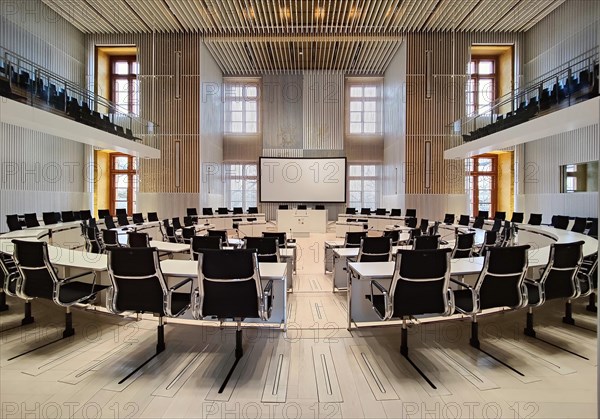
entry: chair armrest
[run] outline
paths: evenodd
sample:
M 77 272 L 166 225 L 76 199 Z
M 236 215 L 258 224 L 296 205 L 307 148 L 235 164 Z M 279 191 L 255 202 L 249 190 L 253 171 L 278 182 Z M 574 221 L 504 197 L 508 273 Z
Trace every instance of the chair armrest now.
M 272 299 L 273 301 L 272 292 L 273 280 L 269 280 L 265 286 L 262 293 L 261 303 L 261 307 L 259 307 L 259 317 L 263 320 L 267 320 L 270 318 L 272 311 Z
M 263 296 L 267 296 L 265 295 L 271 296 L 272 294 L 272 292 L 273 280 L 269 280 L 265 286 L 263 290 Z
M 370 282 L 371 298 L 371 302 L 373 309 L 378 316 L 383 320 L 388 320 L 392 317 L 393 313 L 393 308 L 390 303 L 388 290 L 380 284 L 375 280 L 371 280 Z M 374 298 L 375 294 L 374 291 L 374 287 L 380 292 L 384 299 L 384 313 L 380 313 L 376 308 L 374 304 Z
M 470 285 L 456 279 L 452 278 L 450 278 L 450 281 L 453 283 L 461 286 L 472 290 L 473 289 Z
M 185 278 L 185 279 L 173 286 L 169 288 L 169 291 L 172 292 L 177 289 L 181 288 L 184 285 L 193 281 L 193 279 L 191 278 Z
M 73 280 L 87 275 L 94 274 L 95 277 L 95 272 L 93 271 L 88 271 L 70 277 L 64 278 L 65 279 L 61 280 L 61 284 L 64 284 L 69 282 Z M 94 276 L 94 280 L 95 282 L 95 278 Z
M 380 284 L 377 281 L 373 280 L 371 282 L 371 291 L 373 288 L 374 285 L 382 294 L 387 294 L 387 289 L 386 289 Z
M 535 280 L 527 278 L 524 278 L 524 283 L 530 284 L 531 285 L 538 286 L 539 284 L 539 282 Z

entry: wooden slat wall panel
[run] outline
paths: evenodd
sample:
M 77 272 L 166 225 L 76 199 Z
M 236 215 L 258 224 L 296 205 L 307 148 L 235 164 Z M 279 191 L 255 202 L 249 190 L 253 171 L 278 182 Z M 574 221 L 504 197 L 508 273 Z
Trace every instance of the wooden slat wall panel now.
M 302 122 L 304 96 L 302 75 L 282 75 L 265 75 L 262 79 L 262 103 L 261 116 L 263 144 L 263 149 L 301 149 L 303 145 L 303 134 L 308 126 Z
M 303 149 L 328 150 L 342 150 L 344 146 L 344 76 L 343 72 L 318 72 L 310 71 L 304 73 L 303 94 L 303 124 L 304 128 Z

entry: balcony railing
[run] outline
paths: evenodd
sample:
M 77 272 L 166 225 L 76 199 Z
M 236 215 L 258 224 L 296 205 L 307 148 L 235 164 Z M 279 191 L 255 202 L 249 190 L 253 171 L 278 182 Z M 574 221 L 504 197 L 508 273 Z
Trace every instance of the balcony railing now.
M 151 143 L 152 138 L 157 134 L 158 127 L 152 122 L 139 117 L 129 112 L 122 107 L 46 69 L 19 55 L 0 47 L 0 71 L 1 95 L 30 105 L 77 121 L 87 125 L 130 140 Z

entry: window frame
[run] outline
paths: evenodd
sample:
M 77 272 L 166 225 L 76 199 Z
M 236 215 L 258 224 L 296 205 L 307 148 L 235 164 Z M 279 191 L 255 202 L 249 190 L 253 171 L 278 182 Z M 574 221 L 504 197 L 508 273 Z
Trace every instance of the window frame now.
M 109 73 L 110 83 L 110 100 L 117 105 L 117 110 L 120 111 L 126 110 L 128 114 L 135 115 L 135 116 L 139 115 L 140 107 L 139 93 L 140 93 L 138 76 L 139 70 L 139 63 L 136 55 L 111 55 L 109 61 L 110 69 Z M 127 80 L 128 84 L 128 98 L 135 96 L 138 102 L 128 100 L 126 109 L 123 105 L 119 105 L 116 99 L 116 92 L 115 85 L 118 80 Z M 115 62 L 127 61 L 128 65 L 128 74 L 117 74 L 115 71 Z M 135 63 L 138 68 L 138 73 L 134 73 L 132 68 Z M 137 91 L 131 91 L 131 86 L 137 85 Z M 137 106 L 137 113 L 134 106 Z
M 223 133 L 227 136 L 257 136 L 261 134 L 261 108 L 262 84 L 260 78 L 251 78 L 225 77 L 223 80 Z M 240 102 L 232 99 L 239 98 L 239 96 L 229 94 L 231 91 L 231 86 L 241 86 L 242 88 L 242 101 L 243 106 L 242 113 L 242 124 L 243 128 L 242 132 L 235 132 L 231 130 L 231 125 L 232 121 L 228 118 L 232 112 L 240 112 L 231 110 L 231 102 Z M 255 100 L 248 100 L 246 93 L 247 87 L 255 87 L 257 90 L 256 101 L 256 132 L 251 132 L 247 131 L 247 112 L 253 112 L 246 109 L 247 104 Z
M 499 90 L 498 80 L 499 76 L 498 61 L 498 56 L 492 55 L 476 55 L 471 57 L 467 65 L 467 72 L 468 76 L 465 88 L 465 112 L 468 117 L 474 117 L 478 115 L 490 115 L 497 99 L 499 95 Z M 491 91 L 493 95 L 490 101 L 490 108 L 488 112 L 480 113 L 479 108 L 479 95 L 480 91 L 478 89 L 480 79 L 492 79 L 492 87 Z M 479 73 L 479 63 L 482 61 L 491 61 L 493 64 L 493 70 L 492 74 L 483 74 Z M 468 98 L 469 93 L 474 93 L 474 99 L 471 105 Z M 474 89 L 473 91 L 467 89 L 471 80 L 473 81 Z M 477 70 L 475 73 L 471 73 L 470 69 L 472 62 Z M 473 106 L 473 112 L 469 113 L 469 106 Z
M 345 83 L 345 134 L 347 137 L 364 138 L 379 138 L 383 136 L 383 121 L 384 117 L 383 100 L 383 77 L 347 77 Z M 373 101 L 363 95 L 360 100 L 351 98 L 351 89 L 354 87 L 375 87 L 377 91 L 375 98 L 376 106 L 375 115 L 376 113 L 376 131 L 373 133 L 365 133 L 364 128 L 365 120 L 364 115 L 366 111 L 364 109 L 364 103 Z M 361 133 L 351 133 L 351 112 L 361 112 Z M 351 102 L 359 102 L 363 103 L 363 108 L 361 111 L 351 111 Z
M 372 208 L 370 203 L 368 208 L 375 209 L 380 206 L 381 197 L 382 165 L 374 162 L 367 162 L 361 163 L 355 162 L 353 163 L 348 163 L 347 171 L 347 191 L 348 195 L 347 204 L 349 207 L 362 208 L 366 208 L 365 199 L 365 190 L 364 185 L 365 181 L 375 181 L 375 197 Z M 356 191 L 351 190 L 352 181 L 360 181 L 361 185 L 361 191 L 360 189 L 361 197 L 360 206 L 356 207 L 356 201 L 351 201 L 351 193 Z M 373 166 L 375 169 L 375 175 L 371 176 L 365 176 L 365 166 Z M 358 176 L 352 175 L 352 168 L 357 166 L 360 166 L 361 170 L 361 174 Z
M 468 159 L 473 161 L 473 170 L 470 171 L 466 170 L 466 175 L 465 180 L 470 177 L 473 178 L 473 189 L 469 192 L 473 197 L 470 210 L 472 215 L 475 216 L 479 213 L 479 185 L 478 180 L 480 176 L 491 176 L 492 183 L 491 190 L 491 194 L 489 214 L 494 215 L 497 209 L 498 181 L 498 157 L 494 154 L 483 154 L 466 159 L 465 163 Z M 478 171 L 479 163 L 479 158 L 484 159 L 492 159 L 492 171 Z
M 229 209 L 239 205 L 232 203 L 232 197 L 231 180 L 242 180 L 242 202 L 240 206 L 245 209 L 251 207 L 255 207 L 258 205 L 259 197 L 259 187 L 258 166 L 258 162 L 224 162 L 226 204 Z M 255 201 L 250 202 L 247 197 L 249 190 L 246 185 L 248 181 L 254 181 L 256 186 L 256 191 Z M 248 166 L 254 166 L 255 170 L 255 175 L 247 175 L 246 168 Z M 241 166 L 241 175 L 235 175 L 232 166 Z
M 134 213 L 136 209 L 133 204 L 135 203 L 137 207 L 137 199 L 134 199 L 138 188 L 137 182 L 139 179 L 137 168 L 137 163 L 133 161 L 137 158 L 136 157 L 121 153 L 111 153 L 110 158 L 110 169 L 109 173 L 110 177 L 110 203 L 109 207 L 111 214 L 116 214 L 116 177 L 120 175 L 125 175 L 128 177 L 127 200 L 127 213 L 130 214 Z M 115 160 L 119 157 L 128 157 L 128 170 L 120 170 L 115 168 Z

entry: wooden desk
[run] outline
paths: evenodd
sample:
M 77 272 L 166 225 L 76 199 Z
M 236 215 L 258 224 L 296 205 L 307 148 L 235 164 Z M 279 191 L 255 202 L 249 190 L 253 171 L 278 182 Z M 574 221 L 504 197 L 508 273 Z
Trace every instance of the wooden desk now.
M 295 209 L 291 210 L 277 210 L 277 227 L 278 231 L 281 231 L 297 233 L 326 233 L 327 229 L 327 210 L 300 210 Z

